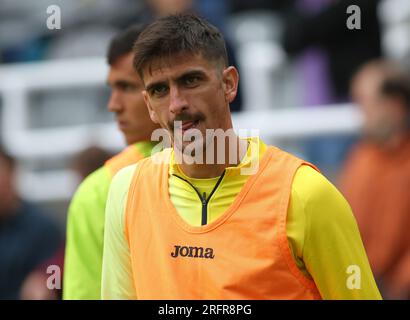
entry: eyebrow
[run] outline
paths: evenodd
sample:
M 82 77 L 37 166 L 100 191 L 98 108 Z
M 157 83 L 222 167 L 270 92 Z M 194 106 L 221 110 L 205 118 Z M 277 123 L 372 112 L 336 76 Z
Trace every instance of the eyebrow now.
M 114 83 L 115 86 L 119 86 L 130 85 L 137 86 L 137 84 L 131 81 L 127 80 L 119 80 L 115 82 Z
M 176 78 L 172 79 L 173 80 L 179 83 L 180 82 L 184 79 L 186 78 L 195 76 L 200 77 L 206 77 L 206 75 L 204 71 L 199 69 L 194 69 L 196 70 L 191 70 L 184 73 Z M 167 85 L 167 81 L 158 81 L 147 85 L 146 87 L 146 91 L 150 91 L 151 90 L 155 87 L 161 85 Z
M 165 81 L 158 81 L 147 85 L 145 89 L 148 92 L 153 91 L 151 90 L 155 88 L 155 87 L 163 85 L 167 85 L 167 82 Z

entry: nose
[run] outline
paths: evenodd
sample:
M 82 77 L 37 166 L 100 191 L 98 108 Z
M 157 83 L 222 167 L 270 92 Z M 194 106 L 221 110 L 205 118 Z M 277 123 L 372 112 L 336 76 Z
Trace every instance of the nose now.
M 123 107 L 121 101 L 120 95 L 118 91 L 116 90 L 112 90 L 108 104 L 108 111 L 115 113 L 117 113 L 121 111 Z
M 170 95 L 169 108 L 170 112 L 177 115 L 178 114 L 182 113 L 184 110 L 188 109 L 188 104 L 185 98 L 181 92 L 178 87 L 174 86 L 170 88 Z

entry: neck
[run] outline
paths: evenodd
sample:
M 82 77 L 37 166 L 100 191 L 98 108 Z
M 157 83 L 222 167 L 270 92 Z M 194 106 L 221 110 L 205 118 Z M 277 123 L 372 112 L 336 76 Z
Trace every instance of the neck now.
M 402 143 L 410 136 L 409 130 L 399 130 L 390 136 L 389 138 L 384 141 L 383 145 L 383 149 L 390 151 L 395 150 L 401 147 Z
M 224 162 L 218 161 L 218 155 L 217 144 L 212 144 L 212 148 L 206 148 L 204 158 L 204 162 L 212 162 L 210 163 L 205 163 L 201 164 L 195 163 L 192 164 L 188 163 L 182 157 L 182 162 L 180 165 L 181 170 L 189 177 L 194 178 L 201 179 L 212 178 L 220 176 L 227 167 L 233 166 L 237 166 L 242 160 L 246 154 L 247 150 L 248 142 L 239 138 L 238 136 L 235 136 L 235 139 L 225 139 L 223 146 L 224 146 Z M 213 157 L 212 161 L 205 161 L 207 159 L 206 154 L 207 150 L 213 151 Z

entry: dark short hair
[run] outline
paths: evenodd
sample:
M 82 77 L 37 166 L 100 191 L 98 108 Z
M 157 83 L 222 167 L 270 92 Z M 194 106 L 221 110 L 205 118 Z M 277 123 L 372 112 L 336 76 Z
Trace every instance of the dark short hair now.
M 0 160 L 2 160 L 8 165 L 10 169 L 14 169 L 16 162 L 16 161 L 0 144 Z
M 218 29 L 205 20 L 194 14 L 176 14 L 158 19 L 149 25 L 143 30 L 134 46 L 134 67 L 141 77 L 143 69 L 151 64 L 155 59 L 162 58 L 166 58 L 180 54 L 199 54 L 209 61 L 222 62 L 226 67 L 228 64 L 228 58 L 224 38 Z
M 145 26 L 141 24 L 137 24 L 129 27 L 125 30 L 116 35 L 111 41 L 107 53 L 107 60 L 109 65 L 113 65 L 118 59 L 132 52 L 134 44 Z

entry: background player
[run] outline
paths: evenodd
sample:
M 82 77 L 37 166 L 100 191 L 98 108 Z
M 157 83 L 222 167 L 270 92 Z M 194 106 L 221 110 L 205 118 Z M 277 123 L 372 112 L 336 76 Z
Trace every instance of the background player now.
M 108 161 L 105 165 L 86 178 L 76 192 L 71 202 L 68 213 L 63 296 L 64 299 L 100 299 L 101 272 L 104 228 L 104 213 L 109 186 L 112 178 L 118 170 L 143 158 L 150 155 L 153 145 L 150 141 L 152 131 L 158 127 L 151 121 L 141 93 L 143 88 L 140 80 L 132 65 L 133 56 L 132 47 L 142 29 L 142 26 L 133 26 L 116 36 L 110 44 L 107 57 L 110 68 L 107 81 L 112 90 L 110 99 L 108 103 L 108 110 L 115 113 L 119 129 L 122 131 L 129 146 L 122 152 Z

